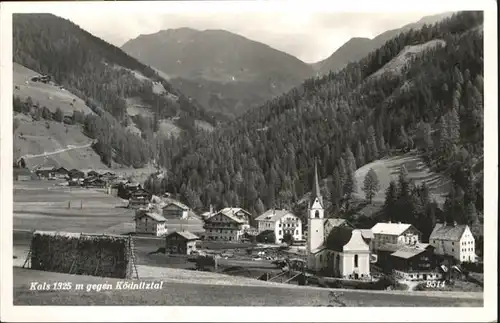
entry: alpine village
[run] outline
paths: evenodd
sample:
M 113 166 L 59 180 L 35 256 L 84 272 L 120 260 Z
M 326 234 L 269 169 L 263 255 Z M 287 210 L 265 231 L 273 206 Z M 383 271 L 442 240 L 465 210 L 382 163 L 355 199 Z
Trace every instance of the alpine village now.
M 28 281 L 84 279 L 95 284 L 114 279 L 166 281 L 163 293 L 131 296 L 92 294 L 59 294 L 65 305 L 90 304 L 396 306 L 483 306 L 483 12 L 466 11 L 430 16 L 396 30 L 387 31 L 374 38 L 353 38 L 324 60 L 311 65 L 259 42 L 222 30 L 169 29 L 131 39 L 119 49 L 69 21 L 51 14 L 13 14 L 13 126 L 14 156 L 13 165 L 14 305 L 56 304 L 49 292 L 27 290 Z M 425 292 L 436 296 L 417 297 Z

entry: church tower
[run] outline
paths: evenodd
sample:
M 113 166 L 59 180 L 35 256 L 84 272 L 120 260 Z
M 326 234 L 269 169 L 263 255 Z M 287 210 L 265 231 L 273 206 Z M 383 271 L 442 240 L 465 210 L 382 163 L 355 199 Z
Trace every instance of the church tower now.
M 315 160 L 314 178 L 313 189 L 311 199 L 311 203 L 308 212 L 308 234 L 307 249 L 308 253 L 317 248 L 323 245 L 324 239 L 324 211 L 323 200 L 321 195 L 319 182 L 318 177 L 317 165 L 317 161 Z

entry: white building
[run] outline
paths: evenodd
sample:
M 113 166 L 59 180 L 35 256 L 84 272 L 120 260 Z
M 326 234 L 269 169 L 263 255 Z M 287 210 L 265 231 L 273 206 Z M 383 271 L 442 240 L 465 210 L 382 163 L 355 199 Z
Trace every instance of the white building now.
M 136 229 L 136 233 L 143 234 L 151 234 L 157 236 L 164 236 L 167 232 L 166 223 L 166 219 L 161 215 L 155 212 L 145 209 L 140 209 L 136 211 L 135 221 Z
M 258 233 L 265 231 L 274 231 L 276 243 L 281 243 L 283 238 L 285 234 L 291 234 L 294 240 L 302 240 L 302 222 L 299 218 L 289 211 L 285 210 L 279 210 L 271 209 L 256 218 L 257 223 L 257 227 Z
M 323 201 L 321 196 L 317 172 L 317 166 L 315 165 L 314 183 L 312 195 L 312 204 L 309 209 L 308 214 L 307 255 L 307 268 L 312 271 L 321 273 L 327 276 L 356 279 L 370 277 L 370 242 L 366 230 L 354 229 L 348 225 L 343 225 L 342 221 L 331 221 L 327 227 L 328 235 L 325 234 L 325 225 Z
M 393 223 L 390 222 L 386 223 L 377 223 L 371 230 L 373 234 L 373 238 L 372 245 L 373 250 L 378 250 L 382 246 L 389 243 L 390 244 L 413 245 L 420 242 L 421 233 L 414 226 L 410 224 L 400 223 Z
M 205 220 L 204 228 L 205 232 L 204 239 L 218 241 L 229 241 L 233 242 L 240 241 L 243 237 L 246 230 L 250 228 L 249 221 L 250 213 L 240 208 L 224 208 Z
M 435 249 L 435 254 L 443 256 L 451 256 L 460 262 L 476 262 L 475 245 L 475 240 L 468 225 L 458 225 L 455 223 L 451 225 L 446 225 L 438 223 L 434 228 L 429 238 L 429 242 Z

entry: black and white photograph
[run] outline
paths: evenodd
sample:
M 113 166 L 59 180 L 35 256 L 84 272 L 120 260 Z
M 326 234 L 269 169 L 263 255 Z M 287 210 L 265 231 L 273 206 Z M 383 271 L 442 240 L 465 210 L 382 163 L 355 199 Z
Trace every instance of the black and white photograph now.
M 498 130 L 497 109 L 497 7 L 494 1 L 421 1 L 417 3 L 356 1 L 336 1 L 96 1 L 14 2 L 1 4 L 1 269 L 2 321 L 79 320 L 121 321 L 158 319 L 164 321 L 323 321 L 350 320 L 497 321 Z

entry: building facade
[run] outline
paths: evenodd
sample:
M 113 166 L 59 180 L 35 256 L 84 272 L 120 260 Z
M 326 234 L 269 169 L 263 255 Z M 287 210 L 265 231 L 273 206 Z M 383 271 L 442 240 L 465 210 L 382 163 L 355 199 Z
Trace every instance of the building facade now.
M 217 212 L 212 216 L 206 219 L 205 219 L 203 228 L 205 229 L 204 238 L 211 241 L 222 241 L 237 242 L 243 240 L 245 231 L 250 227 L 249 222 L 249 218 L 246 211 L 242 211 L 236 212 L 236 208 L 226 208 Z
M 187 219 L 190 211 L 189 207 L 179 202 L 171 202 L 167 204 L 162 208 L 162 212 L 163 216 L 167 219 Z
M 378 250 L 380 246 L 387 244 L 391 244 L 412 245 L 420 242 L 421 233 L 411 224 L 399 223 L 393 223 L 390 222 L 386 223 L 378 223 L 371 228 L 373 235 L 372 249 Z
M 448 256 L 452 257 L 459 262 L 476 262 L 475 243 L 475 239 L 468 225 L 457 225 L 456 223 L 449 225 L 438 223 L 434 228 L 429 238 L 429 242 L 435 249 L 435 254 L 442 256 Z
M 138 209 L 136 212 L 135 221 L 136 229 L 136 233 L 141 234 L 150 234 L 156 236 L 164 236 L 166 233 L 167 235 L 166 220 L 164 217 L 159 214 L 150 211 L 146 209 Z
M 166 236 L 166 243 L 165 248 L 167 254 L 171 254 L 190 255 L 192 252 L 197 250 L 196 244 L 199 240 L 199 237 L 190 232 L 186 231 L 176 231 L 171 233 Z
M 285 210 L 280 210 L 270 209 L 259 216 L 255 219 L 257 223 L 257 232 L 260 233 L 266 231 L 273 231 L 275 236 L 275 243 L 279 243 L 283 242 L 283 239 L 287 234 L 292 236 L 294 240 L 302 240 L 302 223 L 301 219 L 289 211 Z

